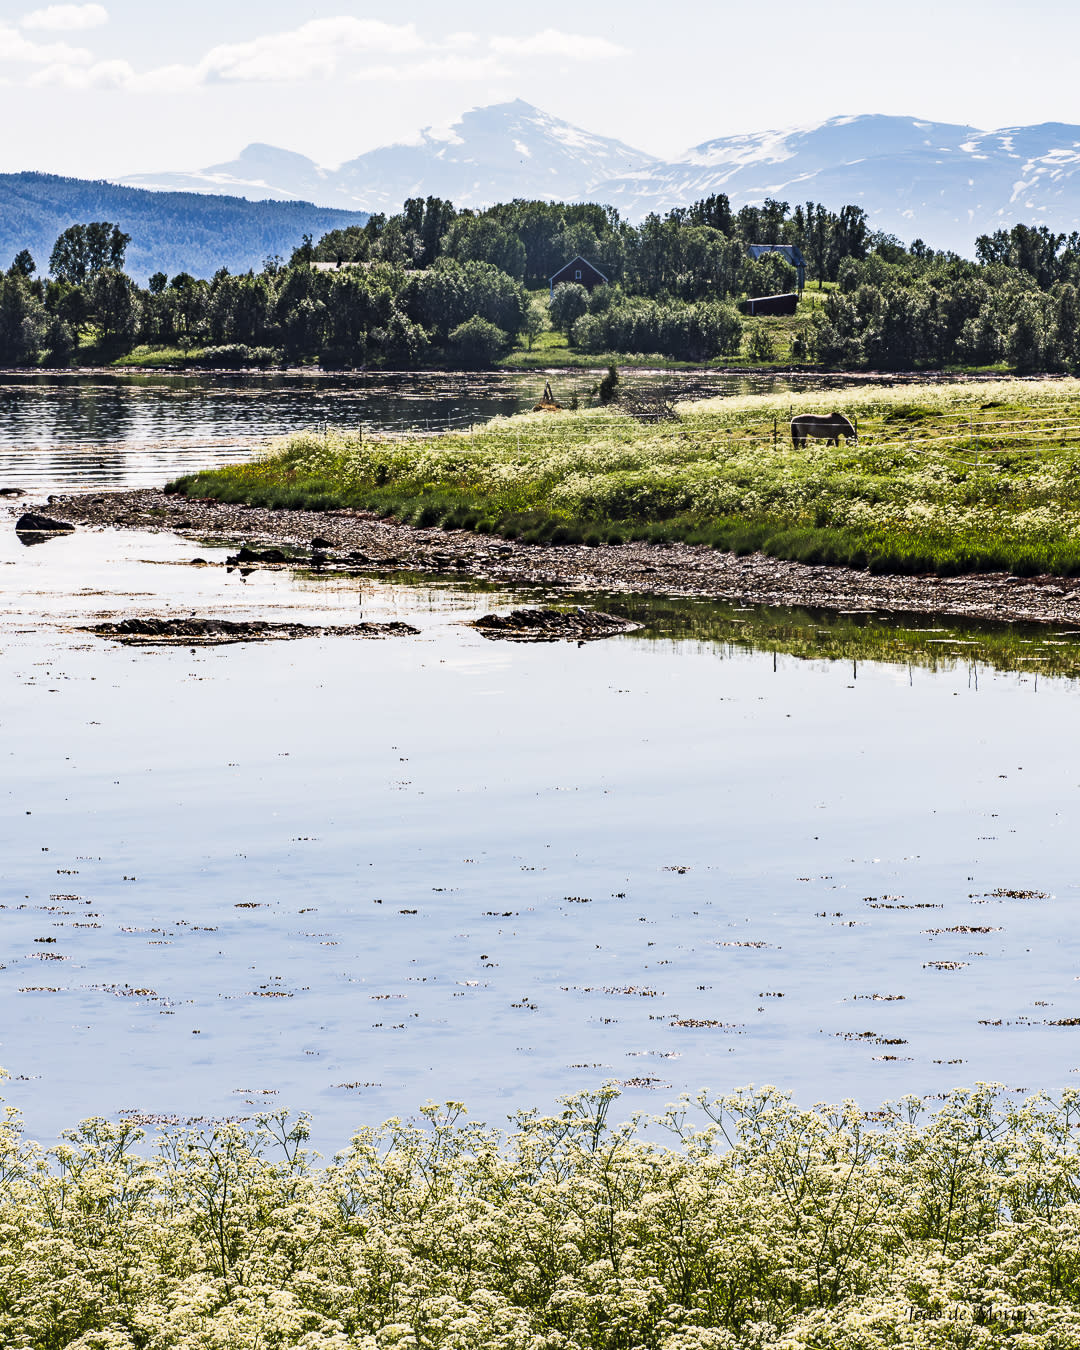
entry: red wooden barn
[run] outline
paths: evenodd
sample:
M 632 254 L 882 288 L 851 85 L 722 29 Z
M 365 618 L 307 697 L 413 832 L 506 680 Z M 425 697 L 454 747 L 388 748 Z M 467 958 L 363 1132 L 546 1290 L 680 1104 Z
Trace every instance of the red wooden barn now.
M 593 265 L 581 256 L 576 256 L 550 278 L 550 292 L 552 296 L 556 286 L 563 283 L 579 284 L 585 287 L 590 293 L 597 287 L 608 283 L 608 278 Z

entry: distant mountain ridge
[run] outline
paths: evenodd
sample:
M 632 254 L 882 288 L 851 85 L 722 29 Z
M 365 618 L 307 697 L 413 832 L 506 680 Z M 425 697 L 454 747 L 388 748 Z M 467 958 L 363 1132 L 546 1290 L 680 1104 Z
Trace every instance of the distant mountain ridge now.
M 114 184 L 34 173 L 0 174 L 0 269 L 7 267 L 17 251 L 29 249 L 42 272 L 46 271 L 52 247 L 59 234 L 73 223 L 101 220 L 116 222 L 131 237 L 125 269 L 140 282 L 158 270 L 173 275 L 184 271 L 206 278 L 224 266 L 234 273 L 260 269 L 268 255 L 288 257 L 306 233 L 317 237 L 332 229 L 367 221 L 367 212 L 335 210 L 294 201 L 251 201 L 238 196 L 212 196 L 194 193 L 154 192 Z
M 660 160 L 619 141 L 590 134 L 521 100 L 468 111 L 454 126 L 443 130 L 425 129 L 416 144 L 395 144 L 370 151 L 331 170 L 300 154 L 257 143 L 249 146 L 234 160 L 199 171 L 133 175 L 122 180 L 125 184 L 155 190 L 233 192 L 250 198 L 307 199 L 371 211 L 397 211 L 408 197 L 433 195 L 451 199 L 458 208 L 483 206 L 520 197 L 571 200 L 589 193 L 596 184 L 625 175 L 664 167 Z
M 1044 223 L 1056 230 L 1080 230 L 1080 126 L 1058 123 L 984 131 L 970 126 L 883 115 L 840 116 L 813 126 L 716 138 L 701 143 L 669 163 L 614 139 L 594 135 L 519 100 L 471 110 L 447 131 L 425 130 L 416 144 L 383 146 L 331 170 L 300 154 L 260 144 L 249 146 L 237 159 L 196 172 L 137 175 L 123 182 L 143 188 L 238 194 L 250 198 L 314 201 L 338 208 L 394 211 L 411 195 L 442 195 L 461 207 L 480 207 L 516 197 L 601 201 L 616 206 L 631 219 L 687 204 L 716 192 L 727 192 L 735 207 L 773 195 L 792 202 L 815 199 L 835 209 L 848 201 L 867 209 L 873 228 L 971 255 L 976 235 L 1018 222 Z

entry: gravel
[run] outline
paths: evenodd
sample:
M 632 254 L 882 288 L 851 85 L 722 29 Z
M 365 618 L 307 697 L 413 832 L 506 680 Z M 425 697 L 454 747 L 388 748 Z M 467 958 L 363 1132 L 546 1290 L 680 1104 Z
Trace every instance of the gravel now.
M 508 586 L 540 586 L 571 591 L 714 597 L 758 604 L 934 615 L 960 618 L 1064 624 L 1080 623 L 1080 579 L 1046 576 L 1019 578 L 996 572 L 955 577 L 872 575 L 864 571 L 775 560 L 760 554 L 739 557 L 701 545 L 629 543 L 621 545 L 531 545 L 463 531 L 424 530 L 389 522 L 358 511 L 281 511 L 172 496 L 156 489 L 50 496 L 48 508 L 81 525 L 171 532 L 263 549 L 278 546 L 307 549 L 318 540 L 317 564 L 354 571 L 414 570 L 482 579 Z

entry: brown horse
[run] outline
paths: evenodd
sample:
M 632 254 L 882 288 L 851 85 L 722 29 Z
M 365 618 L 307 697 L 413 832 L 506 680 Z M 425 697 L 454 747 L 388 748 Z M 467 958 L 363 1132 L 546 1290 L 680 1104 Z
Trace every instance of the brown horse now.
M 798 449 L 805 445 L 807 438 L 826 439 L 827 444 L 839 446 L 839 439 L 842 435 L 847 440 L 857 444 L 857 432 L 852 423 L 842 414 L 835 413 L 826 415 L 804 414 L 792 418 L 790 425 L 794 448 Z

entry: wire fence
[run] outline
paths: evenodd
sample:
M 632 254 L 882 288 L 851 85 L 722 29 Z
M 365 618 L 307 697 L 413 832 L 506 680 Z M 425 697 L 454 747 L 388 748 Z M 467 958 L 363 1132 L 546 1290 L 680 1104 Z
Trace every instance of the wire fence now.
M 669 430 L 674 438 L 689 437 L 693 446 L 720 445 L 730 446 L 771 444 L 778 449 L 790 441 L 788 420 L 779 418 L 755 425 L 736 428 L 697 426 L 688 428 L 684 422 L 659 415 L 589 417 L 587 422 L 573 424 L 550 413 L 544 421 L 519 422 L 515 416 L 490 422 L 479 422 L 466 416 L 441 418 L 421 423 L 406 421 L 349 429 L 362 441 L 424 441 L 448 434 L 467 434 L 473 441 L 481 433 L 486 441 L 513 441 L 517 447 L 527 448 L 557 441 L 586 441 L 593 435 L 628 433 L 635 424 L 650 426 L 656 431 Z M 860 449 L 930 454 L 947 448 L 968 458 L 1001 454 L 1041 454 L 1065 448 L 1071 443 L 1080 444 L 1080 419 L 1063 417 L 984 419 L 945 415 L 934 420 L 950 429 L 920 435 L 914 427 L 902 433 L 865 432 L 857 438 Z

